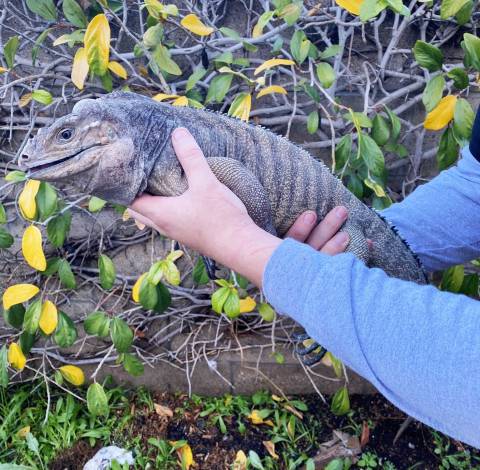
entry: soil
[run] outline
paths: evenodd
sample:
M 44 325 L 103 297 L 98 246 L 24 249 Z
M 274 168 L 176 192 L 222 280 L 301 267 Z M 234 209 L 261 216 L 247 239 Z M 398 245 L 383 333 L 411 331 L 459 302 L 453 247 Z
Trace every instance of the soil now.
M 351 408 L 356 411 L 352 418 L 345 416 L 339 417 L 332 414 L 328 406 L 315 397 L 300 397 L 308 406 L 308 414 L 317 419 L 322 424 L 317 435 L 318 444 L 332 440 L 332 431 L 340 429 L 351 434 L 355 433 L 354 426 L 363 426 L 364 430 L 362 452 L 375 452 L 378 457 L 391 462 L 400 470 L 414 466 L 423 470 L 438 469 L 440 461 L 434 452 L 435 447 L 433 436 L 429 428 L 415 421 L 408 426 L 394 445 L 393 441 L 406 416 L 379 395 L 351 397 Z M 262 442 L 271 439 L 264 427 L 246 423 L 246 433 L 239 433 L 235 416 L 225 420 L 228 431 L 226 435 L 222 434 L 217 427 L 209 422 L 208 417 L 200 417 L 201 407 L 194 407 L 180 413 L 175 413 L 173 417 L 160 416 L 146 405 L 139 406 L 133 405 L 134 415 L 127 432 L 128 436 L 140 438 L 141 443 L 148 447 L 148 439 L 152 437 L 170 441 L 187 440 L 193 452 L 196 464 L 195 470 L 224 470 L 229 469 L 239 449 L 256 451 L 260 458 L 268 454 Z M 53 470 L 81 470 L 84 464 L 99 449 L 90 447 L 86 441 L 79 441 L 73 447 L 62 452 L 49 468 Z M 184 407 L 186 396 L 161 393 L 154 396 L 154 401 L 173 410 Z M 470 450 L 471 454 L 480 459 L 480 452 L 456 441 L 451 441 L 452 445 L 451 453 Z M 315 456 L 316 451 L 309 452 L 311 458 Z

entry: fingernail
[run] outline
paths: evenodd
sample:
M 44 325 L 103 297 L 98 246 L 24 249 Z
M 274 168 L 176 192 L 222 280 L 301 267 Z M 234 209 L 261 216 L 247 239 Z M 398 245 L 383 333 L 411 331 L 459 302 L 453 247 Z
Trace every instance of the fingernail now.
M 181 128 L 177 128 L 173 131 L 172 136 L 173 140 L 177 141 L 178 142 L 185 139 L 189 137 L 190 134 L 186 128 L 185 128 L 179 127 Z
M 349 241 L 349 235 L 345 232 L 339 232 L 338 237 L 338 241 L 341 246 L 345 246 L 348 245 Z
M 305 223 L 309 225 L 313 225 L 315 223 L 316 219 L 316 214 L 313 212 L 308 212 L 304 215 L 303 219 Z
M 340 219 L 344 219 L 347 217 L 348 213 L 345 207 L 341 206 L 340 206 L 335 209 L 335 215 Z

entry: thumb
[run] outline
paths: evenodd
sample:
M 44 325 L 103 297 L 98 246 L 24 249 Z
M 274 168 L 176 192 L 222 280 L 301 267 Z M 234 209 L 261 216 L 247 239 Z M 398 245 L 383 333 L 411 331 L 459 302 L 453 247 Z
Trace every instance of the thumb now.
M 210 178 L 214 176 L 205 158 L 203 153 L 194 138 L 186 128 L 176 128 L 172 134 L 172 144 L 178 159 L 186 175 L 190 187 L 198 183 L 203 184 Z
M 168 206 L 165 201 L 170 198 L 159 196 L 155 196 L 144 194 L 135 199 L 128 209 L 130 215 L 141 223 L 158 229 L 154 222 L 160 214 L 167 212 Z

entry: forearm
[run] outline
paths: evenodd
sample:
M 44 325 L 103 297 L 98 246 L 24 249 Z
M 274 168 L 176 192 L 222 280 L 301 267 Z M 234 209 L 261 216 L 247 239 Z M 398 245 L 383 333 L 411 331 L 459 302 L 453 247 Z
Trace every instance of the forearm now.
M 292 317 L 302 325 L 312 337 L 339 357 L 349 366 L 368 379 L 390 400 L 411 415 L 440 430 L 476 446 L 480 445 L 476 424 L 480 418 L 480 397 L 476 391 L 480 386 L 480 347 L 474 336 L 480 328 L 480 308 L 479 303 L 465 297 L 441 292 L 431 286 L 420 286 L 388 277 L 380 269 L 369 269 L 349 254 L 327 257 L 305 246 L 287 239 L 273 254 L 265 269 L 264 290 L 267 298 L 277 310 Z M 445 402 L 447 406 L 439 407 L 438 402 Z M 466 387 L 466 376 L 470 382 Z
M 443 172 L 430 182 L 418 188 L 402 202 L 383 211 L 382 215 L 397 228 L 400 234 L 409 244 L 412 249 L 420 258 L 426 269 L 430 271 L 440 270 L 453 265 L 463 263 L 480 256 L 480 164 L 466 147 L 462 152 L 463 157 L 456 166 Z

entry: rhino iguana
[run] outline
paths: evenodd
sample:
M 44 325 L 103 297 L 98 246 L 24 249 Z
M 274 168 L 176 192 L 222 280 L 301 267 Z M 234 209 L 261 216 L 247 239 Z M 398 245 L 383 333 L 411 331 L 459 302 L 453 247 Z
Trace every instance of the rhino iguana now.
M 174 107 L 137 94 L 126 92 L 115 92 L 96 99 L 84 99 L 76 104 L 71 113 L 57 120 L 49 127 L 40 130 L 35 138 L 29 140 L 20 158 L 20 167 L 29 170 L 29 177 L 46 181 L 66 181 L 85 192 L 115 203 L 129 205 L 140 193 L 168 196 L 179 195 L 187 189 L 188 183 L 171 145 L 171 133 L 177 127 L 185 127 L 190 131 L 200 145 L 214 174 L 242 200 L 253 220 L 264 229 L 282 237 L 301 213 L 307 210 L 315 211 L 320 221 L 334 206 L 343 205 L 348 209 L 349 217 L 343 228 L 351 236 L 347 250 L 363 260 L 368 266 L 381 268 L 389 275 L 423 284 L 428 280 L 417 258 L 396 232 L 380 215 L 357 199 L 325 165 L 288 140 L 267 130 L 218 113 L 185 107 Z M 308 354 L 317 349 L 319 345 L 315 343 L 299 353 Z M 324 353 L 324 349 L 307 363 L 316 363 Z M 367 238 L 373 242 L 369 250 Z
M 175 155 L 171 142 L 171 133 L 177 127 L 186 127 L 198 141 L 214 174 L 242 200 L 253 220 L 264 229 L 282 237 L 299 215 L 306 210 L 315 210 L 320 221 L 334 206 L 343 205 L 348 209 L 349 217 L 343 228 L 350 236 L 351 241 L 346 250 L 355 254 L 371 267 L 379 267 L 391 276 L 420 283 L 426 283 L 425 274 L 417 258 L 389 224 L 350 193 L 325 165 L 288 140 L 267 130 L 218 113 L 186 107 L 174 107 L 137 94 L 126 92 L 115 92 L 96 99 L 84 99 L 74 106 L 72 113 L 58 119 L 49 127 L 39 130 L 35 138 L 29 140 L 20 158 L 20 167 L 28 170 L 31 178 L 47 181 L 66 181 L 85 192 L 115 203 L 129 205 L 140 193 L 168 196 L 179 195 L 187 189 L 187 180 Z M 367 239 L 374 243 L 369 250 Z

